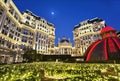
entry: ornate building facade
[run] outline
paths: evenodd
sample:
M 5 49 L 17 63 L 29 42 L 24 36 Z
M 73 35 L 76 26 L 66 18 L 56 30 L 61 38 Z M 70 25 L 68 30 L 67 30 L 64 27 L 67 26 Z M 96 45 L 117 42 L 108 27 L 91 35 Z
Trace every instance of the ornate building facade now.
M 70 43 L 70 39 L 66 39 L 64 36 L 61 40 L 59 38 L 58 40 L 58 44 L 55 48 L 55 54 L 66 55 L 74 55 L 74 52 L 75 48 L 73 47 L 71 41 Z
M 79 56 L 83 56 L 87 48 L 94 42 L 99 39 L 100 39 L 100 30 L 105 27 L 105 21 L 101 20 L 103 19 L 98 18 L 94 18 L 94 19 L 87 20 L 80 23 L 81 24 L 76 25 L 73 31 L 74 39 L 74 45 L 76 49 L 77 53 Z
M 21 62 L 22 60 L 22 55 L 24 52 L 24 50 L 31 48 L 37 50 L 38 53 L 45 54 L 50 54 L 52 49 L 54 48 L 55 30 L 55 29 L 54 25 L 46 21 L 45 19 L 38 16 L 37 16 L 28 10 L 22 13 L 19 11 L 15 5 L 12 0 L 0 0 L 0 63 L 17 62 Z
M 33 34 L 35 36 L 33 36 L 34 38 L 32 42 L 33 42 L 32 47 L 33 49 L 37 50 L 38 53 L 43 54 L 50 54 L 51 52 L 51 48 L 54 48 L 55 32 L 55 30 L 54 25 L 48 22 L 44 19 L 40 17 L 35 15 L 31 12 L 28 10 L 27 11 L 23 13 L 23 15 L 24 19 L 22 23 L 25 25 L 23 26 L 28 26 L 33 30 Z M 26 33 L 30 31 L 28 29 L 24 29 L 25 34 Z

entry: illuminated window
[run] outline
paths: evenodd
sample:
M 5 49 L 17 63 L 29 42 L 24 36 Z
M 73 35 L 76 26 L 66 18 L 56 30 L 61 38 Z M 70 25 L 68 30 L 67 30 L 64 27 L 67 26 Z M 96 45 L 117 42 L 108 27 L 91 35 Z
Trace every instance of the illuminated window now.
M 27 24 L 29 25 L 29 22 L 27 20 L 26 23 Z
M 4 0 L 4 1 L 6 4 L 8 0 Z
M 7 31 L 3 30 L 2 29 L 2 34 L 7 35 Z
M 8 37 L 13 38 L 13 35 L 11 34 L 8 35 L 10 36 Z
M 28 16 L 27 15 L 26 19 L 30 20 L 30 17 Z
M 23 31 L 23 35 L 24 34 L 28 35 L 28 30 L 24 29 Z
M 27 42 L 27 37 L 23 36 L 22 37 L 22 42 Z

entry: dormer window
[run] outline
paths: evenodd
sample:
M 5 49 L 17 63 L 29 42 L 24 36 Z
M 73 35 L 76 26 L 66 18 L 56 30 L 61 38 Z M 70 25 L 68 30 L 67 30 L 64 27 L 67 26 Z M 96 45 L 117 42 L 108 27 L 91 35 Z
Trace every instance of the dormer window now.
M 27 15 L 26 19 L 30 20 L 30 17 L 28 16 Z
M 27 20 L 26 23 L 27 24 L 29 25 L 29 22 Z
M 6 4 L 8 0 L 4 0 L 4 1 Z

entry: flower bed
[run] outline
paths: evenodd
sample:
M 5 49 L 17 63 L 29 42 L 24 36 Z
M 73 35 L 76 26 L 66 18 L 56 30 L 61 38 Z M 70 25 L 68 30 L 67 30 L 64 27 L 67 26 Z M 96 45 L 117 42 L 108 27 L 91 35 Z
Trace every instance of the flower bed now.
M 26 63 L 20 64 L 4 65 L 0 65 L 0 81 L 31 81 L 40 81 L 42 77 L 56 80 L 63 79 L 63 81 L 66 79 L 68 81 L 114 81 L 120 81 L 120 65 L 118 64 L 91 64 L 81 63 L 83 64 L 75 63 L 65 63 L 45 62 L 36 62 L 32 63 Z M 43 69 L 45 73 L 44 74 L 40 72 L 41 68 Z

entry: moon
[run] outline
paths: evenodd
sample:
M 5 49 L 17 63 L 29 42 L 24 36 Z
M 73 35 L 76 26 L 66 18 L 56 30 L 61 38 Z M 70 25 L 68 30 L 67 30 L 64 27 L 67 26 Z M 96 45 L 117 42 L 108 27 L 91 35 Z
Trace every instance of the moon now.
M 51 11 L 51 15 L 54 15 L 56 13 L 52 12 Z

